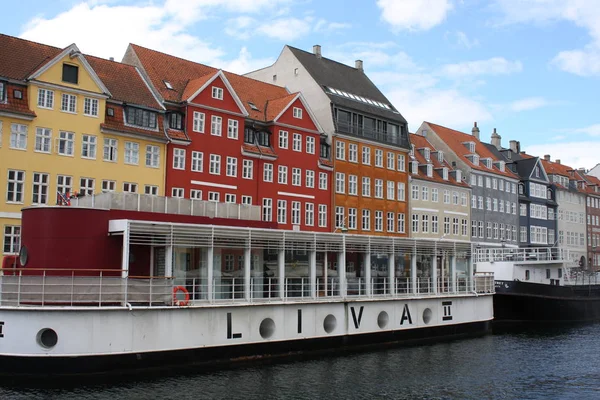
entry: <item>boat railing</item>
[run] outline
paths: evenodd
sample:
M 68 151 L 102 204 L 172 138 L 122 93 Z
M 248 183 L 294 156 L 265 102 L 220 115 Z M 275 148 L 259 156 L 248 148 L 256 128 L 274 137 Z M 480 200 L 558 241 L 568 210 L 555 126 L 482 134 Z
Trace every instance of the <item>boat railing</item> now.
M 242 277 L 215 277 L 210 284 L 206 278 L 187 279 L 178 277 L 123 276 L 121 270 L 57 270 L 11 269 L 0 271 L 0 305 L 17 307 L 38 306 L 92 307 L 145 306 L 166 306 L 199 305 L 217 303 L 254 303 L 278 301 L 315 301 L 336 298 L 358 299 L 363 298 L 396 298 L 484 293 L 494 293 L 493 274 L 476 274 L 470 279 L 458 273 L 453 281 L 449 276 L 440 277 L 434 282 L 431 277 L 418 277 L 414 280 L 406 277 L 398 277 L 391 280 L 387 277 L 349 278 L 344 281 L 343 290 L 339 277 L 318 277 L 314 280 L 309 277 L 251 277 L 248 282 Z
M 216 218 L 232 218 L 244 220 L 261 220 L 261 210 L 260 206 L 218 202 L 162 196 L 149 195 L 137 193 L 115 192 L 106 192 L 87 196 L 73 198 L 69 201 L 72 207 L 80 207 L 106 209 L 175 214 Z
M 475 255 L 475 262 L 541 262 L 555 262 L 557 263 L 564 262 L 569 259 L 569 253 L 567 249 L 555 247 L 525 248 L 508 248 L 487 247 L 483 248 L 476 248 Z

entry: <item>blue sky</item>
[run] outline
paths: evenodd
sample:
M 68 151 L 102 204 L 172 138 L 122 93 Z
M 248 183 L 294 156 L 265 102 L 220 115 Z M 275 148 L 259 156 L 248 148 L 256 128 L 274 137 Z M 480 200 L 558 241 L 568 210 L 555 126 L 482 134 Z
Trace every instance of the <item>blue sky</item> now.
M 424 119 L 469 133 L 474 121 L 478 121 L 482 138 L 488 140 L 495 127 L 506 146 L 511 139 L 520 140 L 522 148 L 534 155 L 549 154 L 574 167 L 592 167 L 600 161 L 600 116 L 597 97 L 600 87 L 600 7 L 597 0 L 326 0 L 159 0 L 145 1 L 123 0 L 68 0 L 46 1 L 22 0 L 4 5 L 3 33 L 61 47 L 76 43 L 85 53 L 120 60 L 130 42 L 235 72 L 244 73 L 272 63 L 286 43 L 310 51 L 313 44 L 321 44 L 323 56 L 354 65 L 354 59 L 362 59 L 366 72 L 409 122 L 409 129 L 414 132 Z

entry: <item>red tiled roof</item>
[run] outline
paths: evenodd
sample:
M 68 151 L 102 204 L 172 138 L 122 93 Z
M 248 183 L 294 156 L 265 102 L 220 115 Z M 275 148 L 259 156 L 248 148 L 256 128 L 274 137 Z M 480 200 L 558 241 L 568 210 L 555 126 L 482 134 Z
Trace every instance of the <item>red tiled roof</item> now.
M 441 164 L 437 157 L 432 154 L 428 163 L 421 151 L 418 149 L 429 148 L 432 153 L 437 149 L 423 136 L 416 134 L 410 134 L 410 142 L 415 145 L 414 158 L 420 165 L 424 165 L 430 163 L 433 165 L 433 173 L 431 178 L 424 174 L 419 173 L 418 175 L 412 174 L 415 178 L 443 183 L 456 185 L 466 187 L 471 187 L 464 182 L 458 181 L 449 173 L 454 169 L 444 160 Z M 441 168 L 447 167 L 449 172 L 447 181 L 443 179 Z
M 578 172 L 571 167 L 563 164 L 559 164 L 555 162 L 544 160 L 546 159 L 540 159 L 545 170 L 548 175 L 559 175 L 567 177 L 570 179 L 578 181 L 579 180 L 583 180 L 582 176 Z M 561 185 L 556 182 L 554 182 L 555 185 L 562 188 L 567 189 Z
M 450 147 L 452 151 L 464 161 L 468 165 L 473 169 L 488 172 L 507 177 L 514 178 L 518 177 L 508 169 L 503 172 L 498 169 L 492 162 L 492 169 L 485 168 L 481 162 L 477 165 L 473 164 L 466 156 L 470 153 L 466 146 L 462 143 L 471 141 L 475 143 L 475 151 L 479 156 L 480 158 L 490 158 L 494 161 L 505 161 L 496 158 L 492 152 L 482 143 L 478 139 L 471 135 L 435 124 L 428 122 L 424 122 L 429 125 L 432 130 Z
M 193 87 L 199 88 L 198 84 L 204 76 L 215 74 L 218 69 L 132 44 L 129 50 L 133 50 L 153 84 L 165 100 L 171 102 L 181 102 L 186 100 L 185 95 L 192 91 L 192 86 L 187 90 L 188 84 L 194 83 Z M 250 118 L 261 121 L 269 121 L 267 113 L 267 102 L 276 99 L 281 99 L 289 95 L 288 91 L 282 87 L 266 83 L 250 78 L 224 71 L 225 76 L 248 112 Z M 173 89 L 167 89 L 163 81 L 168 81 Z M 255 110 L 250 107 L 249 102 L 253 103 L 259 110 Z M 280 110 L 275 115 L 279 114 Z
M 330 160 L 326 158 L 321 158 L 323 157 L 319 158 L 319 162 L 325 166 L 328 167 L 333 167 L 333 162 Z
M 161 107 L 135 67 L 130 65 L 104 59 L 87 55 L 85 57 L 95 72 L 111 93 L 112 99 L 128 103 L 139 105 L 156 109 L 161 109 Z
M 600 196 L 600 179 L 594 176 L 590 175 L 584 175 L 583 177 L 587 182 L 587 184 L 585 190 L 586 193 L 598 196 Z M 598 188 L 598 191 L 596 191 L 596 188 Z
M 6 98 L 7 101 L 4 103 L 0 103 L 0 111 L 2 111 L 14 113 L 32 117 L 36 117 L 36 113 L 29 109 L 28 102 L 28 94 L 27 87 L 10 83 L 7 84 L 5 89 L 7 93 Z M 14 90 L 20 90 L 22 94 L 22 98 L 20 99 L 14 98 Z
M 112 103 L 108 103 L 106 107 L 111 107 L 115 110 L 113 116 L 106 115 L 105 119 L 105 123 L 101 124 L 101 129 L 106 130 L 111 130 L 131 134 L 151 137 L 166 141 L 166 139 L 163 127 L 164 119 L 164 114 L 158 114 L 157 123 L 158 129 L 157 131 L 133 127 L 125 125 L 123 108 L 119 105 Z
M 266 121 L 273 121 L 293 100 L 297 95 L 297 93 L 292 93 L 280 98 L 267 101 L 266 117 Z
M 265 155 L 270 157 L 277 158 L 278 156 L 272 148 L 268 147 L 260 146 L 255 144 L 243 143 L 242 146 L 242 151 L 259 155 Z
M 2 34 L 0 34 L 0 77 L 3 77 L 23 81 L 34 72 L 42 66 L 60 53 L 62 49 L 55 47 L 33 42 Z
M 191 140 L 189 138 L 184 131 L 177 130 L 173 129 L 167 129 L 167 134 L 170 138 L 178 140 L 189 141 Z
M 182 101 L 186 101 L 190 99 L 190 97 L 215 75 L 215 73 L 210 73 L 203 76 L 189 81 L 185 88 L 181 98 Z

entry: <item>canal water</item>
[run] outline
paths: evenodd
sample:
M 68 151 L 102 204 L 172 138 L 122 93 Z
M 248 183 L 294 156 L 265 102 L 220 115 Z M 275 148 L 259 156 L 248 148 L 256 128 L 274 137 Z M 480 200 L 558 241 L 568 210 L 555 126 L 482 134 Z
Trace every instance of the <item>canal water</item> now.
M 559 328 L 527 329 L 498 332 L 484 337 L 410 347 L 398 347 L 351 354 L 265 364 L 256 364 L 210 371 L 190 371 L 148 376 L 106 380 L 47 383 L 40 385 L 14 386 L 5 377 L 0 383 L 0 399 L 112 399 L 395 399 L 600 399 L 600 323 Z

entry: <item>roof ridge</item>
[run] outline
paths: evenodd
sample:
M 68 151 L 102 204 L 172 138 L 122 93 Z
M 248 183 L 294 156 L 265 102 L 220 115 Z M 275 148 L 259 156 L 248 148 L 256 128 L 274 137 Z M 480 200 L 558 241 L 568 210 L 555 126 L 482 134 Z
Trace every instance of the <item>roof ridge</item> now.
M 59 50 L 62 50 L 71 45 L 61 48 L 54 46 L 26 39 L 15 36 L 0 33 L 0 36 L 3 36 L 9 38 L 15 39 L 21 41 L 27 42 L 35 45 L 42 46 Z
M 324 59 L 330 61 L 334 63 L 339 64 L 345 67 L 353 69 L 353 70 L 357 70 L 358 69 L 342 62 L 325 57 L 322 56 L 321 59 Z M 291 49 L 297 50 L 307 54 L 315 56 L 314 53 L 292 46 L 288 45 L 285 46 L 287 46 Z

